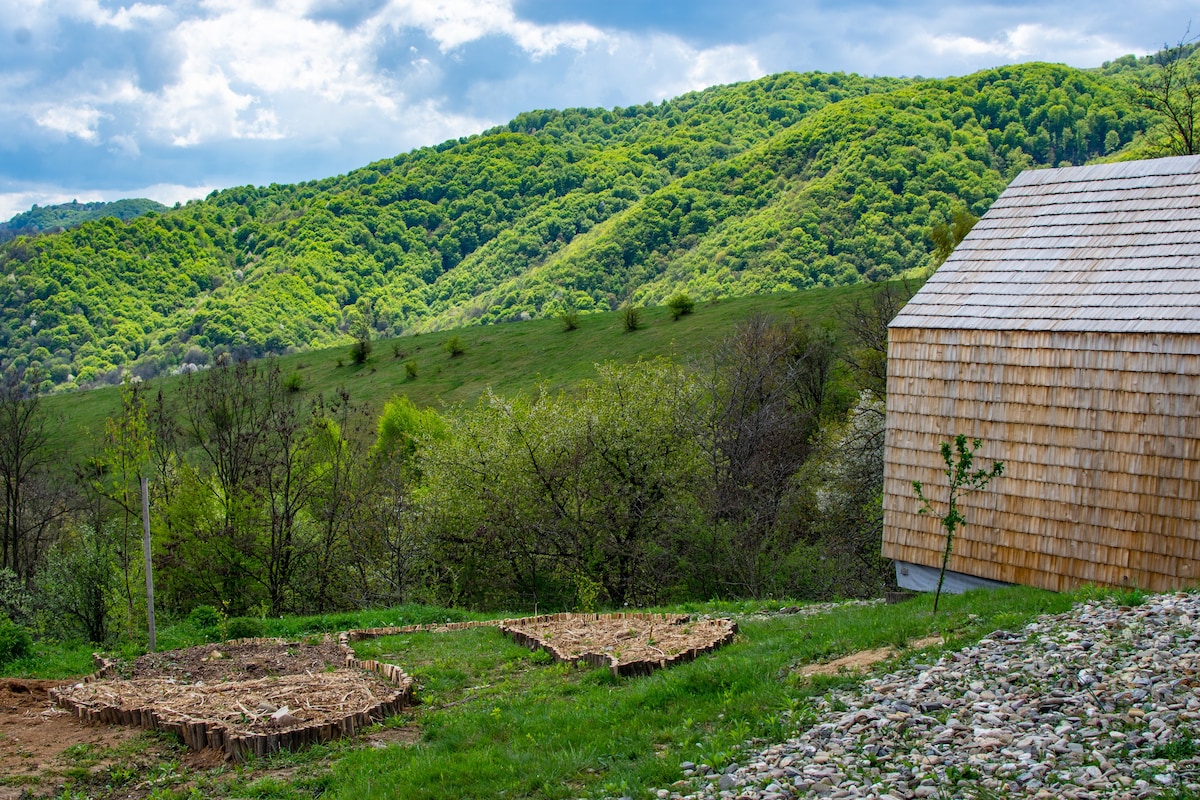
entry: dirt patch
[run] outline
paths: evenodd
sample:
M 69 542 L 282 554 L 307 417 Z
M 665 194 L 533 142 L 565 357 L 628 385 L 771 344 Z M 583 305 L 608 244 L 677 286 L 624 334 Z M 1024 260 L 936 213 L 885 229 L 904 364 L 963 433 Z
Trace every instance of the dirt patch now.
M 343 666 L 345 661 L 344 650 L 330 638 L 317 643 L 269 641 L 223 643 L 142 655 L 134 661 L 125 677 L 133 679 L 155 679 L 166 678 L 186 683 L 207 683 L 246 680 L 292 674 L 316 673 Z
M 732 641 L 737 630 L 735 622 L 723 619 L 694 620 L 679 615 L 625 614 L 604 615 L 574 614 L 557 614 L 548 616 L 506 621 L 500 630 L 522 644 L 545 649 L 560 661 L 580 661 L 609 667 L 618 675 L 639 674 L 691 660 Z
M 856 652 L 835 660 L 818 664 L 811 664 L 801 668 L 797 673 L 801 677 L 809 677 L 815 675 L 832 675 L 844 673 L 861 672 L 874 665 L 898 655 L 900 650 L 894 647 L 886 647 Z M 911 641 L 907 646 L 913 650 L 944 643 L 940 635 Z
M 49 689 L 62 685 L 60 681 L 0 679 L 0 772 L 8 786 L 0 786 L 0 799 L 20 796 L 23 784 L 35 782 L 52 765 L 64 761 L 64 751 L 73 746 L 88 745 L 97 750 L 108 750 L 137 735 L 138 730 L 124 726 L 102 727 L 84 726 L 67 712 L 54 706 L 49 696 Z

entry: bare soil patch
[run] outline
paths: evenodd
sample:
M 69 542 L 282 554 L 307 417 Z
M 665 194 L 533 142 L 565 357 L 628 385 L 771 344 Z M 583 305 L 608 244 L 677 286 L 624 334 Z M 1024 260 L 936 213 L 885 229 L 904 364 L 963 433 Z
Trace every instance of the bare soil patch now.
M 630 614 L 605 615 L 587 614 L 560 614 L 506 621 L 500 630 L 522 644 L 545 649 L 560 661 L 579 661 L 608 666 L 618 675 L 639 674 L 685 662 L 732 641 L 737 631 L 736 623 L 725 619 L 694 620 L 682 615 Z
M 149 679 L 168 678 L 187 683 L 209 683 L 221 681 L 233 681 L 293 674 L 314 673 L 343 666 L 345 661 L 344 652 L 333 639 L 310 643 L 259 640 L 254 642 L 231 642 L 146 654 L 136 659 L 131 666 L 127 677 L 134 679 Z
M 99 751 L 114 748 L 137 734 L 137 729 L 124 726 L 85 726 L 67 712 L 53 705 L 48 690 L 64 684 L 60 681 L 0 679 L 0 774 L 8 785 L 0 787 L 0 800 L 20 796 L 24 786 L 35 783 L 46 770 L 69 759 L 64 757 L 64 751 L 73 746 L 90 745 Z

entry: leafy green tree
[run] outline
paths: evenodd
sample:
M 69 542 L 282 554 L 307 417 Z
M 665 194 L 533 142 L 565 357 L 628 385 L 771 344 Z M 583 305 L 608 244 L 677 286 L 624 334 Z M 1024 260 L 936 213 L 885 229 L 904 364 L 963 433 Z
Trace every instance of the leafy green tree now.
M 678 292 L 670 297 L 666 304 L 671 311 L 673 319 L 677 321 L 681 317 L 692 313 L 694 309 L 694 302 L 686 292 Z
M 119 601 L 119 572 L 110 543 L 113 537 L 103 535 L 85 526 L 71 531 L 57 540 L 38 572 L 39 602 L 46 610 L 55 632 L 70 637 L 81 634 L 87 641 L 97 644 L 108 644 L 111 639 L 111 621 L 113 604 Z
M 953 251 L 971 231 L 979 218 L 964 208 L 959 208 L 954 211 L 949 222 L 940 223 L 932 228 L 929 235 L 934 244 L 934 264 L 939 265 L 947 259 Z
M 425 464 L 427 484 L 421 511 L 436 546 L 442 592 L 489 606 L 518 602 L 542 606 L 567 606 L 582 578 L 602 587 L 605 601 L 614 607 L 663 599 L 678 580 L 678 542 L 695 525 L 701 453 L 694 435 L 696 410 L 704 401 L 694 380 L 676 365 L 661 360 L 623 367 L 599 366 L 597 377 L 572 396 L 547 393 L 510 399 L 489 395 L 450 419 L 450 438 L 430 446 Z
M 106 418 L 103 448 L 98 460 L 93 490 L 117 508 L 117 520 L 110 522 L 101 522 L 102 529 L 114 531 L 117 537 L 115 554 L 122 577 L 122 592 L 125 603 L 125 619 L 127 635 L 133 636 L 140 593 L 134 589 L 137 579 L 142 573 L 140 479 L 143 475 L 148 477 L 152 442 L 148 412 L 142 383 L 126 378 L 121 387 L 119 408 L 116 415 Z

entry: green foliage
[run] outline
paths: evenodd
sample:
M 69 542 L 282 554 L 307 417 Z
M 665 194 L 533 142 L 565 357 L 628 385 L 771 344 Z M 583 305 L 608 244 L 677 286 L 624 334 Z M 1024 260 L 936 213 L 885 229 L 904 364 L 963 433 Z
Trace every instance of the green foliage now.
M 1152 66 L 1136 78 L 1134 82 L 1137 100 L 1141 105 L 1160 116 L 1161 124 L 1156 143 L 1160 152 L 1167 155 L 1189 155 L 1200 153 L 1200 65 L 1195 38 L 1189 40 L 1186 34 L 1174 47 L 1166 46 L 1151 59 Z
M 994 479 L 1003 475 L 1003 462 L 994 461 L 990 469 L 972 470 L 975 452 L 982 446 L 981 439 L 974 439 L 968 448 L 967 437 L 963 434 L 957 434 L 953 444 L 944 441 L 940 447 L 940 454 L 945 464 L 949 490 L 945 513 L 938 520 L 945 533 L 946 540 L 933 609 L 936 614 L 947 567 L 952 551 L 955 534 L 967 522 L 958 506 L 958 502 L 969 493 L 982 490 Z M 931 502 L 925 495 L 921 481 L 913 481 L 914 492 L 921 505 L 917 513 L 936 516 Z
M 408 380 L 415 380 L 418 376 L 418 362 L 410 359 L 404 362 L 405 375 Z
M 70 203 L 40 207 L 35 205 L 28 211 L 17 214 L 6 222 L 0 222 L 0 244 L 17 236 L 54 232 L 79 226 L 85 222 L 106 217 L 112 217 L 125 221 L 144 214 L 166 212 L 168 207 L 148 199 L 125 199 L 111 202 Z
M 543 607 L 567 607 L 587 580 L 602 586 L 606 603 L 616 606 L 664 596 L 678 578 L 677 543 L 697 521 L 697 484 L 701 467 L 699 443 L 692 434 L 695 410 L 703 405 L 697 382 L 676 365 L 661 359 L 630 366 L 602 365 L 594 378 L 570 395 L 542 391 L 532 397 L 503 398 L 490 394 L 449 418 L 450 436 L 429 446 L 420 514 L 436 549 L 431 561 L 440 572 L 439 589 L 447 599 L 494 606 L 512 602 Z
M 32 637 L 27 629 L 11 620 L 7 615 L 0 613 L 0 668 L 12 661 L 31 655 L 33 651 Z
M 944 80 L 907 80 L 838 74 L 782 74 L 631 108 L 530 112 L 483 134 L 399 155 L 337 177 L 302 184 L 231 188 L 196 203 L 123 222 L 109 216 L 55 235 L 18 238 L 0 248 L 0 342 L 6 356 L 36 360 L 57 389 L 119 382 L 121 366 L 144 378 L 177 369 L 193 354 L 239 358 L 350 344 L 360 317 L 376 337 L 556 315 L 569 308 L 588 314 L 629 304 L 652 307 L 683 291 L 696 301 L 885 278 L 932 264 L 927 232 L 963 207 L 978 216 L 1020 169 L 1118 155 L 1157 121 L 1157 114 L 1130 104 L 1125 69 L 1087 71 L 1033 63 Z
M 957 246 L 967 235 L 978 221 L 978 217 L 964 208 L 960 208 L 953 212 L 950 222 L 946 223 L 941 223 L 933 227 L 930 233 L 930 237 L 934 244 L 934 264 L 939 265 L 946 260 Z
M 453 358 L 462 356 L 466 351 L 467 347 L 460 336 L 455 335 L 445 341 L 444 346 L 445 351 Z
M 350 352 L 351 362 L 356 365 L 361 365 L 367 362 L 369 356 L 372 351 L 372 344 L 369 338 L 359 338 L 352 344 Z
M 666 304 L 671 312 L 673 319 L 677 321 L 683 316 L 693 313 L 694 309 L 694 302 L 686 292 L 678 292 L 670 297 Z
M 578 329 L 580 322 L 579 313 L 574 310 L 568 310 L 559 313 L 557 317 L 564 332 L 570 332 Z
M 28 624 L 32 619 L 34 611 L 34 599 L 22 580 L 18 577 L 14 571 L 6 567 L 0 567 L 0 616 L 6 617 L 18 624 Z
M 419 449 L 426 443 L 446 438 L 449 430 L 446 421 L 433 409 L 419 409 L 407 396 L 394 396 L 385 406 L 378 422 L 374 451 L 409 464 L 414 460 Z
M 201 636 L 207 641 L 213 641 L 220 638 L 221 629 L 223 618 L 220 612 L 214 607 L 210 605 L 198 605 L 189 612 L 186 621 Z
M 52 633 L 69 637 L 80 636 L 93 643 L 104 644 L 110 640 L 113 604 L 120 596 L 120 579 L 112 546 L 105 534 L 86 527 L 73 531 L 59 540 L 48 555 L 38 577 L 39 603 L 48 613 Z
M 621 316 L 623 327 L 626 332 L 631 332 L 636 331 L 642 327 L 642 308 L 630 305 L 626 305 L 621 311 Z
M 257 638 L 265 635 L 266 629 L 263 620 L 252 617 L 231 617 L 225 624 L 225 638 L 230 639 Z

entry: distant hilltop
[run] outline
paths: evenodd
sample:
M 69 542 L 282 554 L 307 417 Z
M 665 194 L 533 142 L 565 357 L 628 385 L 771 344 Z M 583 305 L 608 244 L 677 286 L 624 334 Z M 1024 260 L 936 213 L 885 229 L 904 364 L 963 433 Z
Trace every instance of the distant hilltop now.
M 147 198 L 136 198 L 105 202 L 80 203 L 74 200 L 69 203 L 45 206 L 34 205 L 30 210 L 16 215 L 6 222 L 0 223 L 0 244 L 20 236 L 59 232 L 76 227 L 86 222 L 105 217 L 113 217 L 126 221 L 150 212 L 163 212 L 168 207 Z

